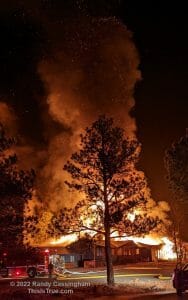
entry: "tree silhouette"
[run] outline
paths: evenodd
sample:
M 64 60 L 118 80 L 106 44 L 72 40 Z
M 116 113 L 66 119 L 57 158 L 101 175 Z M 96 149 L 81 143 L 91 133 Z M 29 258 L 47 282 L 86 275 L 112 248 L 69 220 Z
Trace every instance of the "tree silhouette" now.
M 107 284 L 114 284 L 114 275 L 112 261 L 111 246 L 110 242 L 111 236 L 121 236 L 142 235 L 147 233 L 157 225 L 160 220 L 147 216 L 146 206 L 149 193 L 143 172 L 135 170 L 135 165 L 138 161 L 140 150 L 140 145 L 137 140 L 130 140 L 124 137 L 124 130 L 118 127 L 114 126 L 113 119 L 102 115 L 97 121 L 92 124 L 90 128 L 86 128 L 85 135 L 81 134 L 81 141 L 80 150 L 71 156 L 71 160 L 67 162 L 63 169 L 72 176 L 72 181 L 65 181 L 70 190 L 77 190 L 80 194 L 80 200 L 73 209 L 63 208 L 57 215 L 52 218 L 52 226 L 56 234 L 65 234 L 73 232 L 81 232 L 85 231 L 91 234 L 95 233 L 103 236 L 105 240 L 105 254 L 107 269 Z
M 169 202 L 171 209 L 171 217 L 173 225 L 174 231 L 174 238 L 176 249 L 177 254 L 179 259 L 181 260 L 182 253 L 182 239 L 188 241 L 188 236 L 186 228 L 187 228 L 187 221 L 188 213 L 187 215 L 188 207 L 188 134 L 186 131 L 186 135 L 177 142 L 172 144 L 170 148 L 166 151 L 164 160 L 167 173 L 167 179 L 169 187 L 172 193 L 172 197 Z
M 31 198 L 35 174 L 33 170 L 27 171 L 20 170 L 17 166 L 17 158 L 16 154 L 11 154 L 13 145 L 14 146 L 16 142 L 15 138 L 10 138 L 6 137 L 4 129 L 0 123 L 0 238 L 1 246 L 0 244 L 2 250 L 9 249 L 15 249 L 15 245 L 23 245 L 24 212 L 24 208 L 29 198 Z

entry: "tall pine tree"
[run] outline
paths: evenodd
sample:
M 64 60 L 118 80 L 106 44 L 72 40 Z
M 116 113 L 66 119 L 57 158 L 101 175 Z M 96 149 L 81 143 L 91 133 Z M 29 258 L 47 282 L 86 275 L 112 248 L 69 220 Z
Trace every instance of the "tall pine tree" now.
M 64 168 L 72 177 L 72 181 L 66 182 L 70 189 L 79 191 L 81 199 L 73 209 L 62 209 L 52 220 L 56 234 L 64 234 L 84 231 L 92 233 L 97 233 L 103 236 L 105 241 L 105 252 L 107 271 L 107 284 L 114 285 L 114 277 L 110 239 L 112 235 L 121 236 L 142 235 L 148 232 L 158 224 L 158 219 L 147 216 L 146 207 L 149 194 L 146 181 L 143 172 L 136 170 L 135 166 L 138 161 L 140 150 L 140 145 L 137 140 L 130 140 L 126 138 L 124 130 L 118 127 L 114 126 L 113 119 L 102 116 L 92 124 L 90 128 L 86 128 L 85 134 L 81 136 L 81 140 L 80 151 L 71 155 L 71 160 L 67 162 Z

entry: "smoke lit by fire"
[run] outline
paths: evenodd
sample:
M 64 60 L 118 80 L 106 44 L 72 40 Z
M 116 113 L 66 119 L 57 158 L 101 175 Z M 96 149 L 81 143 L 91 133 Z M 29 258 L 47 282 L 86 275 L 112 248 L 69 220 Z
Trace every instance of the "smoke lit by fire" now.
M 135 83 L 141 78 L 138 68 L 139 62 L 138 53 L 132 39 L 132 33 L 116 19 L 87 19 L 81 20 L 67 20 L 61 29 L 54 36 L 54 31 L 48 30 L 49 37 L 53 42 L 54 48 L 51 57 L 40 62 L 38 68 L 41 80 L 46 88 L 47 95 L 45 99 L 40 99 L 38 113 L 44 129 L 43 136 L 46 143 L 42 144 L 30 141 L 27 137 L 21 137 L 17 150 L 20 161 L 24 167 L 32 167 L 37 170 L 37 194 L 41 201 L 51 210 L 56 211 L 60 207 L 70 205 L 77 200 L 75 195 L 68 194 L 63 183 L 67 176 L 62 170 L 64 164 L 72 152 L 76 150 L 79 145 L 79 135 L 81 131 L 101 114 L 105 113 L 113 116 L 118 124 L 124 127 L 127 135 L 131 136 L 135 135 L 136 126 L 134 118 L 129 115 L 135 103 L 133 96 Z M 7 127 L 15 130 L 17 124 L 19 130 L 19 120 L 16 115 L 16 110 L 10 107 L 2 101 L 0 107 L 0 118 Z
M 20 164 L 24 167 L 36 169 L 37 177 L 37 184 L 34 200 L 30 205 L 33 211 L 36 204 L 40 199 L 41 217 L 41 223 L 45 228 L 46 217 L 46 211 L 53 212 L 65 206 L 73 206 L 79 195 L 67 192 L 64 183 L 68 176 L 63 170 L 63 166 L 72 152 L 78 149 L 80 132 L 100 115 L 104 113 L 114 117 L 116 124 L 124 128 L 127 136 L 132 137 L 136 135 L 136 121 L 130 114 L 136 104 L 133 97 L 135 84 L 142 77 L 138 69 L 139 61 L 139 56 L 132 38 L 132 34 L 127 28 L 114 18 L 106 19 L 96 18 L 80 20 L 66 20 L 56 32 L 55 24 L 48 32 L 49 38 L 54 46 L 51 50 L 51 56 L 40 61 L 38 68 L 40 79 L 46 90 L 46 97 L 38 100 L 38 114 L 43 130 L 43 142 L 33 141 L 28 133 L 20 137 L 17 149 Z M 0 105 L 0 119 L 12 135 L 18 133 L 20 124 L 14 109 L 1 100 Z M 67 244 L 77 239 L 77 235 L 73 234 L 51 242 L 52 245 Z M 162 215 L 165 210 L 163 205 L 157 207 L 155 202 L 151 199 L 149 205 L 160 210 Z M 135 213 L 127 215 L 134 222 Z M 169 244 L 168 240 L 164 240 L 165 244 Z M 88 220 L 84 220 L 87 226 Z

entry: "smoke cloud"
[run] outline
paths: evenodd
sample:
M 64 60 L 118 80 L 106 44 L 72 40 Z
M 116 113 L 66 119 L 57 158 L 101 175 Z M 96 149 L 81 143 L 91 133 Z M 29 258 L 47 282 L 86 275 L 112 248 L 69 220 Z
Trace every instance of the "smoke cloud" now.
M 51 207 L 56 207 L 60 205 L 70 203 L 69 196 L 65 193 L 64 182 L 66 174 L 62 171 L 62 167 L 72 152 L 76 151 L 79 141 L 79 135 L 82 130 L 93 122 L 99 115 L 104 113 L 113 117 L 119 126 L 123 126 L 128 136 L 134 136 L 136 129 L 135 119 L 130 116 L 130 112 L 135 103 L 133 96 L 135 84 L 141 77 L 139 69 L 138 71 L 139 60 L 138 53 L 132 39 L 132 33 L 116 19 L 97 19 L 87 19 L 67 21 L 63 25 L 61 30 L 57 31 L 61 34 L 52 38 L 55 48 L 53 55 L 50 59 L 40 63 L 39 68 L 39 72 L 47 88 L 48 92 L 47 102 L 49 115 L 54 121 L 62 126 L 62 131 L 50 137 L 48 148 L 48 158 L 44 167 L 41 173 L 41 179 L 44 183 L 43 187 L 43 191 L 48 199 Z
M 63 206 L 73 205 L 72 201 L 76 201 L 77 197 L 67 192 L 64 182 L 68 175 L 63 170 L 63 166 L 72 153 L 78 149 L 80 132 L 92 123 L 100 114 L 106 114 L 113 117 L 118 125 L 124 128 L 127 135 L 131 137 L 135 136 L 136 126 L 135 120 L 130 113 L 135 104 L 134 97 L 134 90 L 136 82 L 142 78 L 139 69 L 139 56 L 132 38 L 132 34 L 121 22 L 114 18 L 89 17 L 65 18 L 60 22 L 52 22 L 48 16 L 42 15 L 42 20 L 50 46 L 44 50 L 50 54 L 41 57 L 37 53 L 37 59 L 29 65 L 25 73 L 21 75 L 22 84 L 16 76 L 12 81 L 15 90 L 7 103 L 1 103 L 0 110 L 1 121 L 11 128 L 13 134 L 20 132 L 17 150 L 20 166 L 24 168 L 35 168 L 37 175 L 36 197 L 47 208 L 53 211 Z M 33 87 L 29 86 L 28 82 L 33 83 Z M 28 50 L 31 56 L 31 46 Z M 36 40 L 33 44 L 36 48 Z
M 17 131 L 17 123 L 16 116 L 14 112 L 10 106 L 8 106 L 8 104 L 2 101 L 0 103 L 0 121 L 3 125 L 5 128 L 7 133 L 12 135 L 16 133 Z
M 120 21 L 113 17 L 88 17 L 85 9 L 83 15 L 80 10 L 75 18 L 72 12 L 72 8 L 66 7 L 69 1 L 54 1 L 54 9 L 52 1 L 28 1 L 19 7 L 17 1 L 12 5 L 9 0 L 1 8 L 0 12 L 3 22 L 2 30 L 6 32 L 5 41 L 1 44 L 0 55 L 3 59 L 0 63 L 1 70 L 0 79 L 0 121 L 5 125 L 8 135 L 16 135 L 18 142 L 15 149 L 18 156 L 18 163 L 21 168 L 26 169 L 35 168 L 37 176 L 36 188 L 32 199 L 26 209 L 26 214 L 31 214 L 40 211 L 42 221 L 45 214 L 52 213 L 65 206 L 73 206 L 78 199 L 78 194 L 69 192 L 64 182 L 70 176 L 62 169 L 70 155 L 78 149 L 80 133 L 102 114 L 112 116 L 118 126 L 123 127 L 128 137 L 135 137 L 137 128 L 135 119 L 132 113 L 135 105 L 134 94 L 135 85 L 142 78 L 139 69 L 139 55 L 134 43 L 132 33 Z M 165 220 L 168 209 L 163 201 L 157 205 L 151 198 L 147 207 L 152 216 L 161 215 Z M 76 6 L 74 12 L 81 9 Z M 150 189 L 146 190 L 150 198 Z

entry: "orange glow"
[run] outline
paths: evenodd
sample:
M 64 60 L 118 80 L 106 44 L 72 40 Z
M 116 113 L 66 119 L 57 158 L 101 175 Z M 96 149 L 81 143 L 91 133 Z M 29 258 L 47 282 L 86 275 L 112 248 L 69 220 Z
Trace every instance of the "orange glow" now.
M 174 248 L 174 245 L 172 241 L 170 241 L 168 237 L 155 237 L 151 235 L 147 235 L 149 236 L 141 237 L 122 237 L 114 238 L 114 240 L 119 241 L 131 240 L 135 242 L 136 243 L 142 243 L 148 245 L 161 245 L 161 248 L 158 253 L 158 259 L 165 260 L 175 260 L 177 256 L 176 255 L 173 248 Z M 114 237 L 118 235 L 118 232 L 114 232 L 111 236 Z
M 173 249 L 174 245 L 167 237 L 163 237 L 162 240 L 164 243 L 164 244 L 160 251 L 159 250 L 159 255 L 161 259 L 166 259 L 173 260 L 177 258 L 177 256 Z
M 136 214 L 135 213 L 135 212 L 131 213 L 128 213 L 127 215 L 127 219 L 131 221 L 132 222 L 134 222 Z
M 147 235 L 149 236 L 141 237 L 131 237 L 128 239 L 134 240 L 132 241 L 139 242 L 144 244 L 153 245 L 158 245 L 163 243 L 161 239 L 159 237 L 155 237 L 151 236 Z
M 76 234 L 71 234 L 63 236 L 62 235 L 59 239 L 55 239 L 50 242 L 51 245 L 62 245 L 63 243 L 63 246 L 67 246 L 72 243 L 76 241 L 78 238 Z

